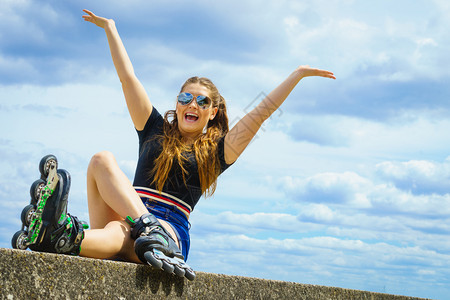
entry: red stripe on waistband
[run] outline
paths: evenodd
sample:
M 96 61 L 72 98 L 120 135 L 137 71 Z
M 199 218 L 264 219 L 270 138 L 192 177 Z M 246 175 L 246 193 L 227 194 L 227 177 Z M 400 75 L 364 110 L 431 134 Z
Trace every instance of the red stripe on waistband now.
M 157 191 L 148 188 L 136 187 L 135 188 L 136 192 L 141 196 L 144 198 L 148 198 L 153 200 L 155 201 L 159 201 L 163 203 L 174 205 L 176 207 L 181 211 L 188 217 L 190 216 L 191 210 L 190 206 L 179 199 L 175 197 L 165 193 L 161 194 Z

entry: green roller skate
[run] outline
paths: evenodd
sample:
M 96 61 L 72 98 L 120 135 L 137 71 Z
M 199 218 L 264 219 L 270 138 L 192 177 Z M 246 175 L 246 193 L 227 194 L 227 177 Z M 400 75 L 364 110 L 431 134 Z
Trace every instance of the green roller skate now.
M 71 180 L 69 172 L 57 168 L 58 163 L 56 157 L 52 155 L 47 155 L 41 159 L 39 166 L 41 177 L 33 183 L 30 189 L 31 201 L 21 212 L 22 229 L 14 234 L 12 241 L 12 248 L 24 250 L 28 248 L 35 251 L 66 254 L 75 255 L 79 254 L 81 242 L 84 237 L 84 231 L 87 227 L 87 223 L 79 221 L 76 217 L 67 213 L 67 203 Z

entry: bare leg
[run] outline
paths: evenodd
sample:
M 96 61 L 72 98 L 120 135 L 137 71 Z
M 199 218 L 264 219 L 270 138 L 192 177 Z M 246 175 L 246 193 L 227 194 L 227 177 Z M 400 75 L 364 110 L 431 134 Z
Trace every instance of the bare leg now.
M 128 216 L 135 219 L 148 212 L 129 180 L 119 167 L 114 157 L 110 152 L 104 151 L 94 155 L 89 165 L 87 175 L 87 182 L 88 204 L 91 228 L 96 229 L 103 228 L 110 222 L 116 220 L 122 220 Z
M 112 153 L 105 151 L 94 155 L 89 165 L 87 175 L 87 182 L 88 204 L 91 230 L 85 231 L 85 237 L 82 243 L 80 256 L 99 258 L 110 258 L 115 256 L 119 256 L 129 261 L 140 262 L 134 251 L 134 241 L 130 236 L 130 226 L 122 220 L 128 216 L 135 219 L 148 212 L 129 180 L 119 167 Z M 160 220 L 161 225 L 166 229 L 179 246 L 179 242 L 172 228 L 165 221 Z
M 134 241 L 131 237 L 130 232 L 130 226 L 124 221 L 112 221 L 106 225 L 104 229 L 98 229 L 86 230 L 81 249 L 80 256 L 104 259 L 112 258 L 117 256 L 128 261 L 139 263 L 141 263 L 134 250 Z M 164 220 L 159 220 L 163 226 L 176 241 L 178 243 L 176 236 L 171 227 Z
M 140 262 L 134 252 L 134 242 L 131 238 L 129 225 L 122 221 L 114 221 L 107 224 L 104 229 L 94 229 L 85 231 L 85 235 L 81 249 L 80 256 L 104 259 L 113 258 L 119 256 L 127 260 L 135 262 Z

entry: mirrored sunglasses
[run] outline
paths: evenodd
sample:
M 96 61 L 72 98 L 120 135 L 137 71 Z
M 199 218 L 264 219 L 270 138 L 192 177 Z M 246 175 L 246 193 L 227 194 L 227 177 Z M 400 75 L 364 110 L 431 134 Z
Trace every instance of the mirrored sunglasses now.
M 207 109 L 211 106 L 212 102 L 210 98 L 206 96 L 202 95 L 200 95 L 196 97 L 196 101 L 198 105 L 201 109 Z M 178 95 L 177 101 L 182 105 L 187 105 L 193 101 L 194 97 L 191 93 L 189 93 L 183 92 Z

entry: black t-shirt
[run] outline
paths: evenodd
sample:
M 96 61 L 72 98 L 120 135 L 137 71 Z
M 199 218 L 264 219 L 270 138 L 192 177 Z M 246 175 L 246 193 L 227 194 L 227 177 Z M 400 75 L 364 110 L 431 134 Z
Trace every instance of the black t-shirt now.
M 146 187 L 156 190 L 156 186 L 152 184 L 153 178 L 150 173 L 154 166 L 154 161 L 159 155 L 162 150 L 162 146 L 156 137 L 163 134 L 163 129 L 164 119 L 154 106 L 152 112 L 148 119 L 144 128 L 142 131 L 137 130 L 139 141 L 139 156 L 133 184 L 136 187 Z M 176 197 L 189 205 L 193 211 L 202 194 L 198 171 L 198 166 L 193 152 L 183 153 L 187 160 L 184 166 L 188 173 L 185 177 L 186 183 L 184 183 L 181 170 L 177 163 L 174 163 L 163 188 L 163 192 Z M 224 157 L 224 136 L 219 140 L 217 149 L 221 166 L 221 173 L 227 169 L 231 164 L 226 163 Z

